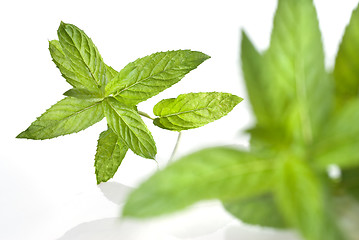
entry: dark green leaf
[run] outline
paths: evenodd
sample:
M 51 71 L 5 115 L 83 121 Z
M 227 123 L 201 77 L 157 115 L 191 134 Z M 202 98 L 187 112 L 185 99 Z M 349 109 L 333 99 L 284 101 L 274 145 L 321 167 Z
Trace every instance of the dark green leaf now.
M 111 128 L 132 151 L 136 154 L 143 157 L 148 158 L 154 159 L 157 151 L 155 143 L 151 134 L 142 120 L 137 111 L 134 107 L 129 107 L 119 102 L 115 98 L 109 97 L 104 102 L 104 110 L 106 118 L 108 123 Z
M 346 100 L 356 98 L 358 97 L 359 89 L 359 58 L 357 54 L 359 50 L 359 10 L 358 8 L 353 11 L 350 22 L 346 29 L 341 43 L 339 49 L 336 59 L 334 71 L 336 95 L 340 105 Z
M 180 131 L 200 127 L 221 118 L 229 113 L 237 104 L 243 100 L 243 99 L 237 96 L 227 93 L 213 92 L 207 93 L 196 93 L 180 94 L 177 98 L 165 99 L 155 105 L 153 111 L 155 115 L 160 117 L 154 120 L 154 124 L 162 128 L 171 130 Z
M 258 225 L 265 227 L 282 228 L 288 228 L 288 226 L 283 218 L 281 213 L 278 209 L 277 205 L 274 200 L 273 196 L 270 194 L 266 194 L 264 195 L 258 196 L 235 201 L 232 201 L 224 203 L 224 206 L 226 210 L 239 219 L 247 224 Z
M 80 29 L 73 25 L 61 22 L 58 32 L 59 41 L 66 56 L 76 76 L 78 81 L 89 90 L 92 91 L 99 92 L 101 87 L 104 88 L 107 82 L 106 73 L 106 67 L 96 47 L 93 43 L 91 39 Z
M 89 99 L 80 99 L 71 97 L 67 97 L 54 105 L 32 123 L 29 128 L 18 135 L 17 138 L 40 139 L 48 139 L 64 135 L 78 132 L 85 129 L 99 121 L 104 117 L 103 110 L 101 102 L 96 101 Z
M 156 95 L 179 81 L 188 73 L 210 57 L 200 52 L 185 50 L 178 50 L 176 51 L 160 52 L 138 59 L 135 61 L 130 63 L 124 68 L 120 72 L 106 87 L 106 93 L 107 95 L 111 94 L 122 102 L 126 103 L 130 105 L 134 105 Z
M 98 141 L 97 150 L 95 157 L 95 171 L 97 180 L 97 184 L 107 181 L 113 177 L 125 156 L 128 149 L 127 145 L 118 137 L 116 133 L 113 132 L 111 128 L 107 128 L 109 129 L 101 133 Z
M 222 147 L 217 147 L 203 150 L 182 158 L 170 165 L 165 169 L 157 172 L 145 182 L 129 196 L 128 200 L 123 210 L 123 215 L 133 217 L 150 217 L 172 212 L 178 210 L 182 209 L 200 200 L 219 199 L 226 201 L 232 199 L 251 197 L 265 193 L 272 189 L 274 183 L 273 164 L 270 160 L 261 160 L 249 153 L 230 148 Z

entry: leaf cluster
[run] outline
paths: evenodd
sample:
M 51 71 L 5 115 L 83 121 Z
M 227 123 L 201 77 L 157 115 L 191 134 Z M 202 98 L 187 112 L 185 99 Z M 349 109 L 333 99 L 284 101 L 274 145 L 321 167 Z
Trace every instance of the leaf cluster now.
M 259 52 L 251 42 L 246 33 L 242 31 L 241 54 L 243 74 L 253 112 L 256 118 L 256 125 L 247 131 L 251 134 L 250 150 L 224 147 L 209 148 L 186 156 L 151 177 L 131 194 L 123 210 L 124 216 L 139 217 L 150 217 L 172 212 L 184 208 L 197 201 L 211 199 L 220 199 L 228 211 L 246 223 L 277 228 L 296 228 L 305 239 L 312 240 L 331 239 L 335 240 L 348 239 L 347 233 L 341 228 L 340 216 L 337 211 L 336 199 L 342 196 L 349 196 L 355 204 L 359 204 L 359 123 L 359 59 L 357 55 L 359 48 L 359 8 L 354 10 L 350 22 L 345 31 L 336 59 L 334 70 L 325 70 L 323 49 L 316 11 L 312 0 L 278 0 L 269 48 L 264 53 Z M 334 179 L 329 176 L 327 168 L 333 165 L 337 166 L 342 170 L 339 179 Z
M 16 138 L 39 139 L 48 139 L 81 131 L 106 118 L 109 128 L 100 134 L 95 159 L 95 168 L 97 183 L 104 182 L 113 177 L 129 149 L 138 155 L 145 158 L 154 159 L 157 152 L 156 145 L 151 133 L 143 121 L 140 115 L 151 118 L 148 114 L 143 113 L 137 110 L 137 104 L 154 96 L 178 82 L 187 74 L 210 57 L 205 54 L 197 51 L 183 50 L 160 52 L 138 59 L 128 64 L 119 72 L 105 64 L 98 50 L 90 38 L 80 29 L 74 25 L 61 22 L 57 32 L 59 40 L 49 41 L 49 48 L 52 59 L 63 76 L 72 88 L 64 93 L 65 97 L 50 108 L 33 122 L 27 129 L 19 134 Z M 155 106 L 154 111 L 157 118 L 153 119 L 155 125 L 165 129 L 178 131 L 196 128 L 223 117 L 233 109 L 242 99 L 229 93 L 212 92 L 210 93 L 193 93 L 181 95 L 177 98 L 163 100 Z

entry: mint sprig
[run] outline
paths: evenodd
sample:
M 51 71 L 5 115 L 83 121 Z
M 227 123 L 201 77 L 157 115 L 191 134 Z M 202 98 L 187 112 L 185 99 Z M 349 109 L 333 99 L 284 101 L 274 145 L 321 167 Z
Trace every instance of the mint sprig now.
M 74 25 L 61 22 L 57 32 L 59 40 L 49 41 L 49 48 L 53 61 L 72 88 L 64 93 L 66 97 L 54 105 L 38 118 L 26 130 L 19 134 L 16 138 L 39 139 L 48 139 L 81 131 L 100 121 L 105 117 L 108 124 L 108 129 L 100 134 L 95 157 L 95 170 L 97 183 L 105 182 L 113 177 L 129 149 L 141 157 L 155 159 L 157 151 L 156 145 L 151 133 L 139 115 L 152 118 L 147 114 L 137 111 L 137 104 L 154 96 L 178 82 L 187 74 L 211 57 L 199 51 L 183 50 L 160 52 L 138 59 L 130 63 L 119 72 L 105 64 L 97 48 L 89 37 L 80 29 Z M 207 116 L 207 120 L 198 125 L 198 118 L 191 118 L 186 121 L 190 125 L 202 126 L 225 115 L 239 103 L 240 98 L 230 94 L 218 93 L 208 93 L 207 101 L 213 101 L 211 106 L 212 110 Z M 225 101 L 218 102 L 217 96 L 228 96 Z M 192 96 L 198 96 L 204 93 L 199 93 Z M 185 130 L 191 128 L 185 127 L 180 130 Z

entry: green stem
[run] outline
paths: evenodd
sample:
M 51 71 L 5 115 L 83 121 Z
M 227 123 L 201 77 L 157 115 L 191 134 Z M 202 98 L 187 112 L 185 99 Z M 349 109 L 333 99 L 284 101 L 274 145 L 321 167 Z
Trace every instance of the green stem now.
M 179 143 L 181 138 L 182 132 L 180 131 L 178 135 L 176 143 L 170 158 L 169 162 L 172 162 L 174 159 L 176 153 L 178 149 Z
M 149 119 L 154 120 L 154 118 L 153 118 L 146 113 L 141 111 L 138 111 L 139 115 L 143 116 Z

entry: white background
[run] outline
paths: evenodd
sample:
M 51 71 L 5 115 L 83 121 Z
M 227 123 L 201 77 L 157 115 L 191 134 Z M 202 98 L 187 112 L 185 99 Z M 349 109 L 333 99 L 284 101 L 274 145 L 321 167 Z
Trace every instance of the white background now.
M 173 217 L 145 222 L 122 221 L 117 219 L 123 198 L 129 190 L 126 186 L 134 187 L 156 169 L 154 161 L 142 159 L 129 152 L 111 183 L 97 187 L 93 167 L 98 134 L 107 127 L 103 121 L 79 133 L 44 141 L 15 139 L 16 135 L 27 128 L 31 122 L 53 104 L 62 98 L 62 94 L 70 87 L 62 77 L 52 61 L 48 49 L 48 40 L 57 39 L 56 31 L 61 21 L 74 24 L 82 29 L 93 39 L 106 63 L 118 70 L 137 58 L 159 51 L 182 49 L 190 49 L 204 52 L 212 57 L 174 86 L 139 106 L 140 110 L 150 113 L 155 103 L 164 98 L 175 97 L 181 93 L 205 91 L 225 91 L 247 98 L 239 67 L 239 57 L 240 29 L 244 28 L 259 49 L 263 50 L 268 46 L 276 0 L 223 0 L 219 1 L 203 0 L 186 0 L 178 1 L 160 0 L 104 1 L 82 0 L 42 1 L 38 0 L 26 1 L 13 0 L 0 2 L 0 107 L 1 111 L 0 144 L 0 240 L 97 239 L 240 239 L 244 240 L 297 239 L 292 233 L 277 233 L 245 227 L 225 213 L 217 202 L 205 203 Z M 252 117 L 247 102 L 243 101 L 225 118 L 201 128 L 184 132 L 177 157 L 203 147 L 218 144 L 240 144 L 246 147 L 248 138 L 239 133 L 251 124 Z M 339 41 L 352 11 L 357 4 L 358 0 L 316 0 L 328 66 L 332 66 Z M 159 165 L 164 166 L 176 141 L 176 134 L 156 128 L 146 119 L 148 125 L 157 143 Z

